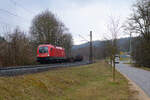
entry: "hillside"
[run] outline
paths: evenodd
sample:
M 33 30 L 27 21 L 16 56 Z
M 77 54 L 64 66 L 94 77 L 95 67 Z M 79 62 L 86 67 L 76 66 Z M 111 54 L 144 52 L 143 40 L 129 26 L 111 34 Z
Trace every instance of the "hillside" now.
M 118 39 L 118 44 L 119 48 L 123 51 L 128 51 L 129 46 L 128 48 L 129 42 L 129 38 L 120 38 L 122 39 Z M 89 45 L 89 43 L 83 43 L 85 44 L 75 45 L 71 48 L 74 50 L 75 50 L 83 48 L 87 48 Z M 94 47 L 98 47 L 102 46 L 104 41 L 93 41 L 93 45 Z
M 83 55 L 85 59 L 88 59 L 89 57 L 89 43 L 83 43 L 85 44 L 78 45 L 74 45 L 72 48 L 72 52 L 73 56 L 78 55 Z M 105 50 L 104 46 L 105 48 L 104 44 L 105 46 L 105 41 L 93 41 L 93 52 L 94 58 L 98 58 L 99 59 L 103 58 L 106 54 L 104 52 Z M 128 52 L 129 50 L 129 39 L 131 38 L 120 38 L 122 39 L 118 39 L 118 46 L 120 51 Z
M 72 49 L 77 49 L 84 48 L 89 46 L 89 43 L 88 42 L 80 45 L 74 45 Z M 93 45 L 97 47 L 102 44 L 100 43 L 104 41 L 93 41 Z

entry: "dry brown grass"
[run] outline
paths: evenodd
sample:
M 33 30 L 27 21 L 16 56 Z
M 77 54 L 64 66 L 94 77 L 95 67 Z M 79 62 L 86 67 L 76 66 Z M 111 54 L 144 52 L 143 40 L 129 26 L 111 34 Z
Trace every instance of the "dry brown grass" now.
M 111 81 L 112 79 L 111 69 L 109 65 L 108 65 L 104 62 L 100 62 L 93 64 L 79 67 L 67 68 L 59 69 L 41 73 L 29 75 L 13 77 L 1 77 L 0 80 L 0 100 L 129 100 L 130 94 L 129 88 L 128 86 L 128 82 L 123 76 L 118 73 L 116 74 L 117 78 L 117 82 L 115 82 L 115 83 Z

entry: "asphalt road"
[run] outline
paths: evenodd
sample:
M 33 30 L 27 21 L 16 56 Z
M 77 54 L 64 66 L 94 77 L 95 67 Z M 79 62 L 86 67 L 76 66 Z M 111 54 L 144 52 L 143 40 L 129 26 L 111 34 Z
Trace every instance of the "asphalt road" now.
M 127 76 L 128 76 L 128 78 L 135 82 L 142 90 L 143 88 L 143 90 L 150 98 L 150 71 L 148 71 L 141 69 L 133 67 L 130 66 L 132 65 L 127 64 L 123 64 L 123 62 L 120 62 L 120 64 L 117 64 L 116 67 L 119 71 Z

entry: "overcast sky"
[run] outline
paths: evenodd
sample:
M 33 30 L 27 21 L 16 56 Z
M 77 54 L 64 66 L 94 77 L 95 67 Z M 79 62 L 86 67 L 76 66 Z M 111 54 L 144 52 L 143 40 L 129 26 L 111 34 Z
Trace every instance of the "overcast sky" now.
M 6 26 L 12 29 L 18 25 L 22 29 L 26 31 L 28 31 L 31 24 L 31 21 L 35 15 L 47 9 L 48 9 L 57 16 L 57 18 L 63 22 L 69 30 L 72 35 L 73 35 L 74 43 L 76 44 L 80 44 L 84 42 L 82 38 L 79 37 L 79 34 L 83 36 L 87 39 L 89 39 L 89 31 L 93 30 L 93 39 L 96 40 L 100 40 L 104 39 L 104 33 L 106 33 L 106 27 L 108 22 L 109 16 L 114 16 L 118 18 L 119 18 L 121 23 L 125 21 L 126 18 L 130 15 L 131 11 L 131 7 L 135 0 L 1 0 L 0 3 L 0 30 L 5 32 Z M 9 14 L 5 12 L 9 11 Z

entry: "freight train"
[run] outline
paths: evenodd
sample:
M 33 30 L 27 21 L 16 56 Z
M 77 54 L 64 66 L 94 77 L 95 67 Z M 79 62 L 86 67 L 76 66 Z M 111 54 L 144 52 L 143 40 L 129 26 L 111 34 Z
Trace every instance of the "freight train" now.
M 74 57 L 66 57 L 65 50 L 64 48 L 51 45 L 52 44 L 41 44 L 43 45 L 39 45 L 37 49 L 37 62 L 44 63 L 60 62 L 68 62 L 81 61 L 83 60 L 83 56 L 79 55 L 78 55 Z

